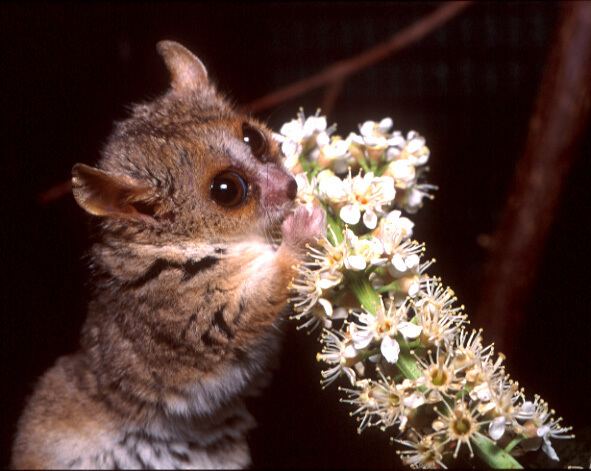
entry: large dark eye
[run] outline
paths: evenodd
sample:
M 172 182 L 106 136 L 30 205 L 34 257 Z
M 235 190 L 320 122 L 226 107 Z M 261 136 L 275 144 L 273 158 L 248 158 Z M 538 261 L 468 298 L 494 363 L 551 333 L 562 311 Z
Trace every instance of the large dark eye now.
M 215 176 L 210 186 L 210 193 L 213 200 L 222 206 L 227 207 L 231 207 L 238 206 L 246 200 L 248 188 L 247 183 L 244 178 L 235 172 L 231 171 L 225 171 Z
M 243 137 L 244 142 L 248 144 L 254 156 L 258 159 L 262 161 L 266 161 L 265 156 L 267 149 L 267 142 L 265 137 L 263 133 L 258 129 L 252 126 L 247 123 L 243 123 L 242 127 Z

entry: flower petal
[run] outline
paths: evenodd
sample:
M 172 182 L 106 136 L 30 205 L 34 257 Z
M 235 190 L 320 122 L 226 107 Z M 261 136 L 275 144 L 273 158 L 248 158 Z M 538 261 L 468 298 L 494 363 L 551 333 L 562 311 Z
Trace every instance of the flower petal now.
M 328 145 L 330 141 L 330 139 L 327 133 L 325 132 L 320 132 L 316 137 L 316 143 L 318 147 L 322 147 Z
M 287 158 L 293 157 L 297 157 L 300 152 L 300 147 L 298 143 L 293 141 L 286 141 L 282 143 L 281 148 L 282 152 L 285 156 Z
M 378 220 L 377 216 L 373 211 L 369 210 L 368 210 L 364 213 L 363 217 L 363 221 L 365 226 L 369 229 L 374 229 L 377 225 L 377 220 Z
M 550 431 L 550 427 L 548 425 L 544 425 L 540 427 L 536 430 L 538 438 L 539 437 L 545 437 L 548 433 Z
M 404 398 L 402 402 L 404 406 L 413 409 L 418 407 L 425 403 L 425 399 L 422 395 L 415 393 L 413 393 L 413 394 L 409 396 Z
M 343 307 L 339 307 L 333 310 L 332 319 L 346 319 L 348 316 L 347 310 Z
M 365 349 L 371 342 L 373 338 L 373 334 L 369 331 L 364 329 L 360 329 L 357 324 L 352 323 L 349 328 L 351 336 L 355 349 L 360 350 Z
M 298 120 L 292 120 L 284 124 L 283 125 L 280 130 L 280 133 L 285 136 L 291 140 L 296 142 L 301 140 L 303 136 L 303 130 L 301 124 Z
M 361 271 L 365 269 L 367 265 L 367 263 L 364 257 L 360 255 L 351 255 L 346 258 L 344 262 L 346 267 L 349 269 L 357 271 Z
M 528 419 L 532 418 L 535 413 L 535 408 L 534 404 L 530 401 L 525 401 L 521 406 L 519 410 L 519 412 L 517 416 L 519 419 Z
M 413 297 L 415 297 L 418 293 L 420 289 L 420 284 L 417 282 L 415 282 L 411 284 L 408 290 L 408 296 Z
M 352 386 L 356 385 L 355 384 L 356 377 L 355 373 L 353 369 L 349 367 L 344 367 L 342 370 L 345 374 L 349 380 Z
M 407 266 L 403 258 L 400 254 L 396 254 L 392 257 L 391 262 L 392 264 L 397 271 L 403 273 L 407 270 Z
M 405 258 L 405 263 L 408 268 L 411 269 L 419 265 L 420 260 L 419 256 L 415 254 L 412 254 Z
M 399 420 L 400 420 L 399 429 L 402 433 L 405 429 L 408 421 L 408 417 L 404 415 L 402 415 Z
M 382 354 L 387 361 L 391 363 L 396 363 L 400 352 L 400 347 L 397 341 L 393 339 L 389 336 L 385 336 L 381 343 L 380 350 Z
M 489 435 L 492 439 L 496 441 L 502 437 L 505 431 L 505 416 L 500 416 L 491 421 L 489 425 Z
M 337 278 L 320 278 L 317 283 L 318 289 L 319 287 L 322 291 L 323 290 L 329 289 L 339 284 L 341 279 Z
M 372 121 L 365 121 L 360 127 L 360 131 L 361 135 L 366 136 L 372 136 L 374 132 L 375 123 Z
M 344 350 L 343 356 L 346 358 L 353 358 L 357 355 L 357 351 L 353 345 L 347 345 Z
M 559 458 L 557 454 L 553 448 L 550 441 L 545 436 L 542 445 L 542 449 L 546 454 L 548 457 L 555 461 L 559 461 Z
M 406 338 L 413 339 L 417 338 L 422 332 L 422 326 L 417 325 L 413 323 L 405 321 L 403 321 L 398 324 L 398 329 L 402 335 Z
M 359 362 L 354 365 L 354 368 L 360 376 L 364 376 L 365 374 L 365 365 L 361 362 Z
M 359 207 L 357 205 L 349 204 L 341 208 L 339 215 L 342 220 L 348 224 L 354 225 L 359 222 L 361 216 Z
M 331 317 L 333 313 L 333 308 L 331 302 L 323 298 L 318 298 L 318 302 L 322 307 L 324 311 L 324 313 L 327 317 Z
M 385 134 L 386 133 L 390 130 L 393 125 L 393 120 L 389 117 L 385 117 L 380 121 L 378 125 L 378 129 L 383 133 Z

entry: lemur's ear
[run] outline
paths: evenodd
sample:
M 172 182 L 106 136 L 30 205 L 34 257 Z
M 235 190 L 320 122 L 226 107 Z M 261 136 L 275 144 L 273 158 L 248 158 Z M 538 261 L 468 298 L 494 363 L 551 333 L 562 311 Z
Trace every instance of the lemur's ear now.
M 164 60 L 171 76 L 171 86 L 175 91 L 180 92 L 193 91 L 208 85 L 208 76 L 206 68 L 203 64 L 196 56 L 183 46 L 176 42 L 165 40 L 157 43 L 157 50 Z
M 120 217 L 134 219 L 151 219 L 155 212 L 154 193 L 153 189 L 128 176 L 122 175 L 116 175 L 82 164 L 75 164 L 72 170 L 72 189 L 74 197 L 79 205 L 89 213 L 96 216 Z

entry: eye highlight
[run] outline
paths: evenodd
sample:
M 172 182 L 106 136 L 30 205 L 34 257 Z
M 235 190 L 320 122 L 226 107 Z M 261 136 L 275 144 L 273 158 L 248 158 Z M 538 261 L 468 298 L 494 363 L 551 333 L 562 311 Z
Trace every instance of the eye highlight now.
M 241 205 L 246 200 L 248 193 L 248 185 L 245 179 L 240 175 L 233 171 L 224 171 L 214 177 L 210 186 L 210 193 L 212 200 L 221 206 L 226 207 L 235 207 Z
M 251 151 L 256 158 L 261 161 L 265 162 L 269 160 L 264 156 L 267 151 L 267 141 L 265 136 L 262 131 L 254 127 L 247 123 L 242 124 L 243 141 L 250 147 Z

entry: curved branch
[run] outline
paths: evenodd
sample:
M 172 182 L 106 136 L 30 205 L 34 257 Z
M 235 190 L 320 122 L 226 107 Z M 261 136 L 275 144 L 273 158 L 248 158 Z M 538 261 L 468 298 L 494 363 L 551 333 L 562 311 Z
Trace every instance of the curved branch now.
M 258 112 L 272 107 L 301 95 L 309 91 L 334 82 L 344 80 L 349 76 L 362 70 L 382 60 L 421 39 L 437 28 L 456 16 L 472 3 L 468 1 L 452 1 L 444 4 L 406 28 L 392 36 L 387 40 L 351 58 L 339 61 L 329 66 L 317 74 L 281 88 L 273 92 L 248 103 L 244 108 L 252 112 Z
M 524 320 L 524 310 L 533 285 L 542 253 L 567 176 L 575 159 L 579 153 L 577 148 L 591 113 L 591 2 L 564 2 L 552 50 L 549 55 L 542 79 L 534 112 L 531 118 L 524 152 L 517 165 L 511 190 L 498 227 L 492 241 L 491 252 L 485 268 L 480 304 L 477 313 L 478 320 L 500 348 L 509 355 L 518 342 L 510 340 L 519 335 L 519 329 Z

